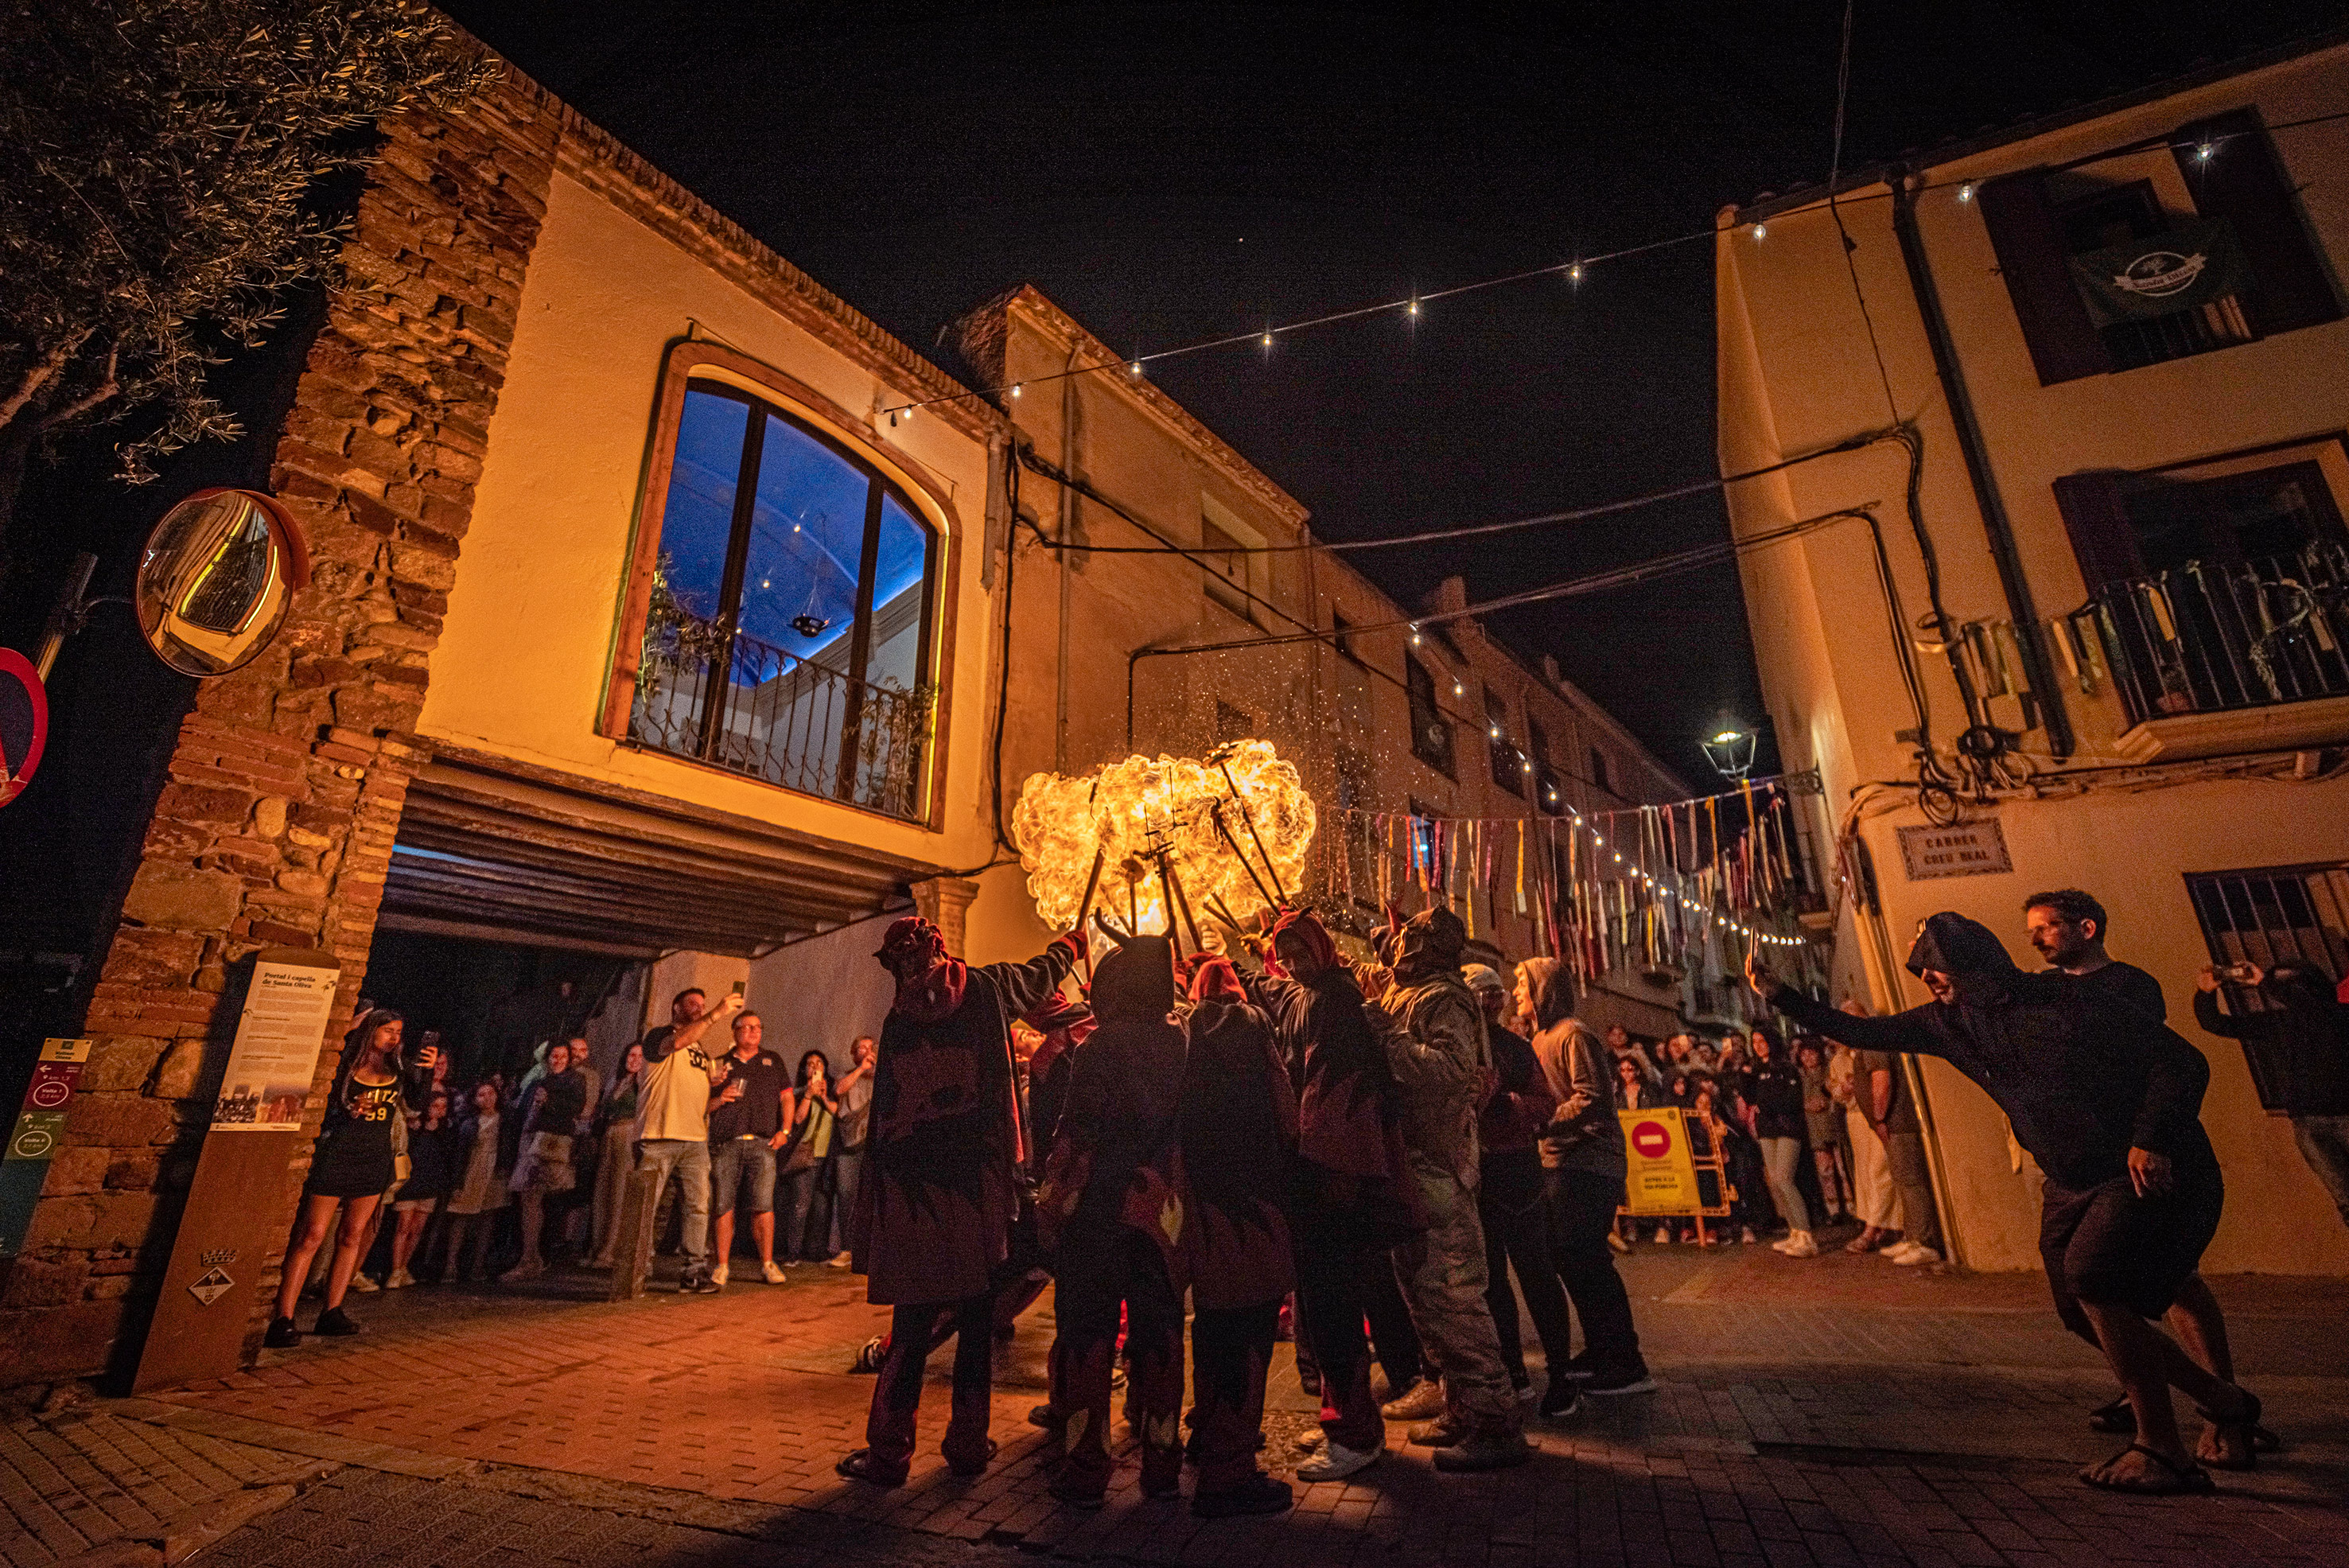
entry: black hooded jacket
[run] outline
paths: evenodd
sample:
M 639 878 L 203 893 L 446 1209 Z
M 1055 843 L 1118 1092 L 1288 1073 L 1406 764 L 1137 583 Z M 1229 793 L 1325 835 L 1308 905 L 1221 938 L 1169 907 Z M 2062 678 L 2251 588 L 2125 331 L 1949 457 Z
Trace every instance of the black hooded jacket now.
M 2262 1011 L 2221 1014 L 2214 993 L 2197 990 L 2193 1002 L 2198 1024 L 2211 1034 L 2239 1040 L 2281 1099 L 2280 1108 L 2292 1116 L 2349 1116 L 2349 1009 L 2335 1000 L 2329 987 L 2304 973 L 2267 979 L 2261 988 L 2266 1006 Z
M 1955 977 L 1958 997 L 1880 1018 L 1850 1016 L 1788 987 L 1770 995 L 1772 1005 L 1810 1031 L 1865 1050 L 1940 1056 L 1986 1091 L 2007 1116 L 2018 1140 L 2056 1186 L 2078 1191 L 2126 1175 L 2127 1152 L 2133 1146 L 2166 1155 L 2183 1168 L 2217 1166 L 2198 1115 L 2210 1073 L 2203 1055 L 2179 1035 L 2132 1008 L 2116 1007 L 2059 972 L 2024 973 L 1989 929 L 1961 916 L 1942 912 L 1929 919 L 1908 960 L 1911 971 L 1935 969 Z
M 1136 936 L 1100 961 L 1089 994 L 1098 1026 L 1077 1056 L 1058 1128 L 1058 1139 L 1088 1156 L 1079 1211 L 1080 1219 L 1112 1220 L 1137 1169 L 1164 1159 L 1178 1137 L 1186 1054 L 1185 1033 L 1170 1017 L 1175 999 L 1171 945 L 1164 936 Z

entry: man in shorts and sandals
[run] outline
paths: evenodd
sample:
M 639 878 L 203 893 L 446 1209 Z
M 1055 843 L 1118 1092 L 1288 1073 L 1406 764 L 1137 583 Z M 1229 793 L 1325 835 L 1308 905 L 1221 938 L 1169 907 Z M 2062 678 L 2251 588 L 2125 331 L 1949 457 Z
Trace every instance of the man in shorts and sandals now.
M 2209 1067 L 2193 1045 L 2134 1007 L 2119 1006 L 2062 974 L 2022 972 L 1990 929 L 1946 911 L 1925 920 L 1906 965 L 1930 991 L 1932 1002 L 1886 1018 L 1851 1017 L 1781 983 L 1755 957 L 1747 959 L 1747 980 L 1773 1006 L 1807 1029 L 1863 1049 L 1940 1056 L 1990 1094 L 2044 1173 L 2041 1251 L 2061 1320 L 2101 1347 L 2127 1396 L 2137 1418 L 2137 1440 L 2080 1476 L 2091 1487 L 2150 1495 L 2210 1491 L 2210 1476 L 2181 1439 L 2168 1388 L 2184 1389 L 2218 1432 L 2210 1441 L 2232 1468 L 2251 1468 L 2261 1401 L 2205 1368 L 2156 1325 L 2187 1288 L 2216 1229 L 2224 1196 L 2220 1167 L 2198 1116 Z

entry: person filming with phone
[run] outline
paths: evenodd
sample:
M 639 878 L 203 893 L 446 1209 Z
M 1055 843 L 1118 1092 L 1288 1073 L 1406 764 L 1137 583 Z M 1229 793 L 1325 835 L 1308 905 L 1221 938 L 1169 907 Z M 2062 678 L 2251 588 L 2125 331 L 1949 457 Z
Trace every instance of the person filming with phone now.
M 714 1030 L 723 1029 L 744 1006 L 744 989 L 740 983 L 714 1010 L 679 1020 L 687 997 L 700 998 L 698 990 L 679 994 L 660 1059 L 646 1070 L 636 1125 L 636 1168 L 655 1172 L 657 1181 L 647 1211 L 657 1213 L 663 1189 L 673 1175 L 682 1185 L 684 1268 L 678 1289 L 685 1293 L 711 1293 L 721 1288 L 713 1281 L 708 1256 L 711 1178 L 709 1123 L 712 1106 L 733 1103 L 743 1096 L 743 1085 L 729 1082 L 732 1066 L 730 1055 L 710 1050 L 705 1043 Z
M 2275 1086 L 2276 1106 L 2288 1114 L 2301 1155 L 2349 1224 L 2349 1009 L 2337 1001 L 2329 980 L 2305 960 L 2280 959 L 2271 969 L 2250 961 L 2201 971 L 2193 1002 L 2198 1025 L 2211 1034 L 2238 1041 L 2264 1071 L 2260 1076 Z M 2226 1012 L 2220 1008 L 2221 980 L 2230 982 Z M 2246 1002 L 2255 995 L 2260 1004 L 2255 1012 Z

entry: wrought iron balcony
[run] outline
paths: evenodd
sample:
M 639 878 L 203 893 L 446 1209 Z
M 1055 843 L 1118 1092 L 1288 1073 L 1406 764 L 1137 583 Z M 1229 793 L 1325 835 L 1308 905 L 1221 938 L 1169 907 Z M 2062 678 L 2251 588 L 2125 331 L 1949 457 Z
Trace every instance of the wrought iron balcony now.
M 2294 555 L 2222 564 L 2192 562 L 2178 570 L 2107 583 L 2089 605 L 2109 667 L 2133 722 L 2349 696 L 2349 551 L 2321 542 Z
M 911 821 L 925 815 L 922 784 L 931 710 L 929 692 L 874 685 L 750 637 L 657 623 L 648 632 L 630 721 L 630 740 L 647 748 L 713 764 L 787 788 Z

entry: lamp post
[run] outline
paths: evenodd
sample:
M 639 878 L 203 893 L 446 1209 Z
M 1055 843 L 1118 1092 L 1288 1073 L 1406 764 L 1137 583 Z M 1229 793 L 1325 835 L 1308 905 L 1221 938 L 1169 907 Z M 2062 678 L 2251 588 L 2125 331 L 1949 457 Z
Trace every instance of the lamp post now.
M 1701 744 L 1713 768 L 1725 778 L 1741 781 L 1747 776 L 1754 763 L 1757 737 L 1754 732 L 1725 726 Z

